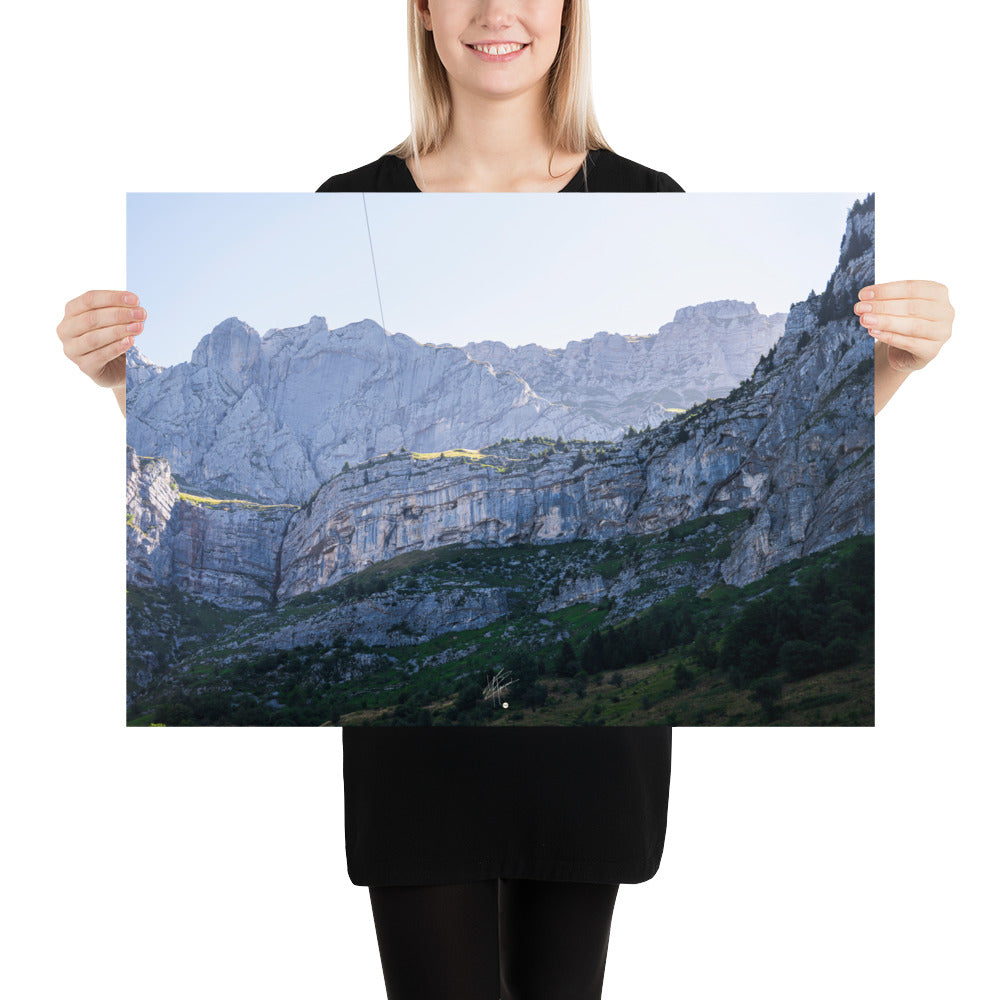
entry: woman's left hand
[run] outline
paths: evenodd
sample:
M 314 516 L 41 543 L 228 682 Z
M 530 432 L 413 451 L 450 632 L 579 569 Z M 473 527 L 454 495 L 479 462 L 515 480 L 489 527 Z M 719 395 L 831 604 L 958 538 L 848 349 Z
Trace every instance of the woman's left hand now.
M 871 285 L 861 289 L 854 311 L 872 336 L 886 344 L 888 361 L 891 368 L 901 373 L 923 368 L 935 357 L 943 344 L 950 338 L 955 311 L 950 302 L 947 287 L 935 281 L 910 280 Z

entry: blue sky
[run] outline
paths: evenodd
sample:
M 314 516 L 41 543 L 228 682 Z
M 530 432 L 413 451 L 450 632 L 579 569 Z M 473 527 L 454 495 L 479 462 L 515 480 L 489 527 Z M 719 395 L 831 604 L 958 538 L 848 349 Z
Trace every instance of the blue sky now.
M 681 307 L 726 297 L 755 302 L 762 313 L 783 311 L 813 290 L 822 291 L 837 260 L 847 212 L 860 194 L 587 194 L 372 194 L 285 194 L 129 194 L 127 201 L 127 288 L 137 293 L 150 316 L 136 346 L 155 363 L 172 364 L 188 360 L 196 343 L 220 321 L 235 314 L 260 332 L 303 324 L 313 315 L 325 316 L 331 329 L 366 318 L 381 322 L 365 218 L 366 204 L 386 326 L 424 343 L 462 344 L 487 339 L 560 347 L 603 330 L 635 335 L 654 334 Z

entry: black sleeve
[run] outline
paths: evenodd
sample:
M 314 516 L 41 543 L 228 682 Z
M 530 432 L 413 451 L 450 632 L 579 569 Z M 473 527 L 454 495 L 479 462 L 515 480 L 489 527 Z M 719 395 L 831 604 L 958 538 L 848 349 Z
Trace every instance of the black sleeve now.
M 622 156 L 605 148 L 591 151 L 588 158 L 588 173 L 586 189 L 595 192 L 683 192 L 683 188 L 669 175 Z
M 378 172 L 381 165 L 381 160 L 377 160 L 348 172 L 332 176 L 325 181 L 318 189 L 316 193 L 339 192 L 371 192 L 378 189 Z
M 684 189 L 670 176 L 661 172 L 657 172 L 657 185 L 656 190 L 659 192 L 668 192 L 683 193 Z

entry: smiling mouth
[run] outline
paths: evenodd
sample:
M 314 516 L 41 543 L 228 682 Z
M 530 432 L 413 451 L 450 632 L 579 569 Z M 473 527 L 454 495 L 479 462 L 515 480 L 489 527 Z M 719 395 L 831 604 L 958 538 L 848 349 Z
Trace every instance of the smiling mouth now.
M 528 43 L 504 43 L 500 44 L 468 44 L 468 47 L 487 55 L 505 55 L 519 51 L 527 46 Z

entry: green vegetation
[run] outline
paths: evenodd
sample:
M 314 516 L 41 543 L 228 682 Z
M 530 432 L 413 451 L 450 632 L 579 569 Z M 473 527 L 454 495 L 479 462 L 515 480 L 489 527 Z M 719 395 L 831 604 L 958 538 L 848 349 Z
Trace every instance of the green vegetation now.
M 549 545 L 465 548 L 456 546 L 405 555 L 258 614 L 228 612 L 174 596 L 172 606 L 160 592 L 130 590 L 130 622 L 144 637 L 162 628 L 166 608 L 171 607 L 177 634 L 202 636 L 179 650 L 159 650 L 164 667 L 135 700 L 128 724 L 209 725 L 567 725 L 837 725 L 873 724 L 873 538 L 860 535 L 807 558 L 790 561 L 743 588 L 719 583 L 701 592 L 670 582 L 686 563 L 715 559 L 750 516 L 745 510 L 701 517 L 659 533 L 600 542 L 580 541 Z M 464 594 L 471 588 L 499 588 L 505 594 L 509 613 L 485 625 L 424 638 L 408 619 L 391 620 L 393 607 L 409 607 L 428 594 Z M 321 642 L 255 654 L 250 646 L 286 625 L 330 620 L 359 600 L 376 601 L 387 616 L 386 639 L 400 644 L 370 646 L 345 630 L 328 629 Z M 605 586 L 629 570 L 638 582 L 630 592 L 539 610 L 561 592 L 605 576 Z M 492 679 L 509 684 L 496 699 L 483 696 Z
M 131 586 L 126 589 L 126 610 L 129 631 L 140 634 L 143 657 L 136 653 L 131 642 L 127 643 L 126 654 L 127 691 L 132 694 L 147 688 L 140 680 L 145 674 L 166 672 L 169 667 L 214 638 L 223 636 L 234 626 L 247 617 L 246 612 L 225 609 L 209 602 L 195 599 L 175 587 L 152 590 Z

